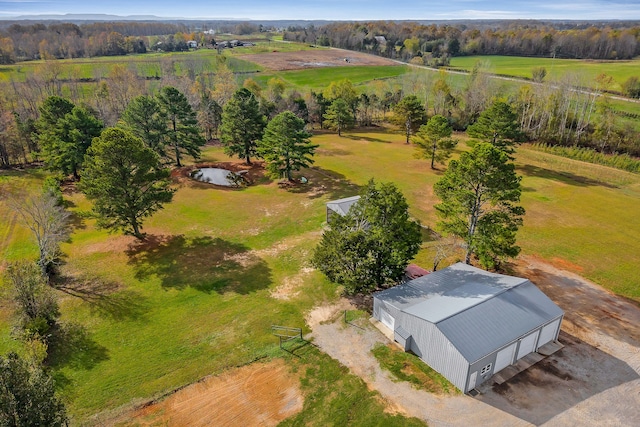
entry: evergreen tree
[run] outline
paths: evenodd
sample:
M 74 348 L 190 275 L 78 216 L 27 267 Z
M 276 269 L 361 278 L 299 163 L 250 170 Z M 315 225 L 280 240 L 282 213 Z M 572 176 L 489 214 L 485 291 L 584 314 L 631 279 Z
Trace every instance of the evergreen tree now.
M 403 275 L 407 265 L 419 250 L 421 242 L 420 224 L 410 219 L 406 200 L 398 188 L 392 183 L 382 183 L 378 187 L 372 179 L 363 191 L 360 200 L 353 205 L 345 217 L 335 216 L 330 225 L 330 229 L 326 230 L 321 241 L 315 250 L 312 259 L 313 265 L 324 273 L 331 281 L 343 285 L 347 293 L 367 292 L 384 285 L 397 283 Z
M 451 161 L 444 175 L 434 186 L 434 192 L 443 201 L 435 206 L 438 214 L 442 219 L 438 224 L 443 230 L 464 240 L 466 248 L 465 262 L 470 263 L 472 254 L 477 256 L 481 265 L 487 268 L 495 267 L 501 259 L 516 256 L 521 249 L 515 245 L 517 231 L 522 222 L 522 217 L 526 211 L 520 206 L 516 205 L 520 199 L 521 192 L 520 177 L 516 175 L 514 166 L 505 152 L 488 143 L 479 143 L 469 152 L 463 153 L 458 160 Z
M 162 158 L 167 158 L 166 148 L 168 137 L 167 119 L 166 115 L 157 99 L 150 96 L 142 95 L 135 98 L 128 104 L 121 117 L 121 125 L 136 136 L 142 139 L 146 146 L 154 151 Z
M 162 110 L 168 121 L 168 137 L 174 153 L 175 163 L 178 168 L 182 166 L 181 159 L 184 154 L 189 155 L 195 159 L 199 159 L 201 152 L 201 147 L 205 144 L 205 140 L 201 135 L 198 126 L 196 115 L 184 94 L 174 87 L 167 86 L 163 88 L 158 96 L 158 100 Z
M 327 109 L 324 115 L 324 125 L 330 129 L 337 130 L 339 136 L 341 136 L 341 131 L 352 128 L 354 124 L 354 120 L 347 103 L 343 99 L 339 98 L 334 101 L 331 104 Z
M 517 114 L 513 111 L 508 103 L 498 100 L 493 103 L 491 107 L 481 113 L 477 121 L 467 128 L 467 133 L 470 137 L 475 138 L 481 141 L 490 143 L 510 155 L 514 153 L 514 147 L 518 142 L 521 137 Z
M 410 136 L 425 122 L 426 116 L 426 111 L 421 101 L 414 95 L 410 95 L 405 97 L 393 107 L 393 121 L 404 129 L 406 137 L 406 143 L 410 143 Z
M 312 157 L 318 145 L 312 144 L 309 139 L 312 135 L 305 130 L 305 122 L 290 111 L 285 111 L 274 117 L 267 125 L 262 139 L 258 145 L 257 152 L 266 162 L 266 169 L 273 178 L 285 177 L 291 181 L 292 179 L 291 172 L 300 170 L 301 168 L 310 166 L 313 162 Z
M 254 95 L 247 88 L 242 88 L 234 93 L 231 99 L 224 105 L 222 115 L 222 124 L 220 128 L 220 138 L 227 155 L 234 156 L 245 159 L 247 164 L 251 164 L 251 157 L 257 156 L 257 143 L 262 137 L 265 124 L 264 116 L 260 112 L 260 106 Z
M 451 138 L 452 132 L 452 128 L 447 119 L 440 115 L 435 115 L 424 125 L 421 126 L 415 136 L 414 141 L 421 151 L 422 156 L 431 159 L 431 169 L 433 169 L 436 161 L 441 163 L 447 160 L 450 156 L 453 149 L 457 145 L 457 141 Z
M 43 157 L 48 167 L 54 171 L 58 171 L 66 175 L 72 174 L 76 179 L 80 178 L 78 172 L 81 167 L 85 154 L 93 139 L 100 134 L 103 127 L 102 122 L 92 113 L 85 108 L 76 106 L 66 99 L 54 96 L 46 99 L 40 108 L 41 116 L 36 124 L 39 134 L 39 140 L 41 145 Z
M 109 230 L 119 230 L 143 240 L 142 225 L 143 219 L 151 215 L 172 200 L 173 192 L 170 188 L 169 170 L 162 168 L 159 157 L 137 137 L 125 130 L 118 128 L 111 128 L 104 131 L 89 150 L 80 188 L 94 203 L 93 211 L 98 218 L 98 225 Z

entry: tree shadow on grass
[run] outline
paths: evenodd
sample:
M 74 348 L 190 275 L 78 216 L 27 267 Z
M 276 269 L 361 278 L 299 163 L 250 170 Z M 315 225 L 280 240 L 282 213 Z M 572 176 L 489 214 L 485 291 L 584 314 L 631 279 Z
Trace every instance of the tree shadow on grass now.
M 137 320 L 143 318 L 148 309 L 148 305 L 146 297 L 133 290 L 121 289 L 120 283 L 102 281 L 101 279 L 93 279 L 66 277 L 62 277 L 57 279 L 54 284 L 55 288 L 67 294 L 81 299 L 89 304 L 91 311 L 101 316 L 110 318 L 114 320 Z
M 387 143 L 385 144 L 391 143 L 391 141 L 373 137 L 364 136 L 359 134 L 360 135 L 354 135 L 342 134 L 342 137 L 345 138 L 357 141 L 377 142 L 382 143 Z
M 95 341 L 87 330 L 81 325 L 73 323 L 66 323 L 56 325 L 53 330 L 49 342 L 48 354 L 45 361 L 47 365 L 55 368 L 59 368 L 67 366 L 76 369 L 90 370 L 99 363 L 109 359 L 108 349 Z
M 269 287 L 272 282 L 271 270 L 265 261 L 250 251 L 248 247 L 218 238 L 204 237 L 186 238 L 182 235 L 175 236 L 149 236 L 145 242 L 132 244 L 126 252 L 129 257 L 129 264 L 134 266 L 136 279 L 147 280 L 154 276 L 159 278 L 164 288 L 182 289 L 189 287 L 208 293 L 215 291 L 220 293 L 231 292 L 246 294 Z
M 600 186 L 608 188 L 617 188 L 617 187 L 608 183 L 577 175 L 567 172 L 560 172 L 536 166 L 527 165 L 516 166 L 517 171 L 527 176 L 556 180 L 569 185 L 584 187 L 589 186 Z
M 308 181 L 306 184 L 300 184 L 289 188 L 288 191 L 295 193 L 306 194 L 308 198 L 313 199 L 325 196 L 332 200 L 358 195 L 362 187 L 351 182 L 343 175 L 337 172 L 324 169 L 317 167 L 312 167 L 302 171 L 302 175 L 306 177 Z

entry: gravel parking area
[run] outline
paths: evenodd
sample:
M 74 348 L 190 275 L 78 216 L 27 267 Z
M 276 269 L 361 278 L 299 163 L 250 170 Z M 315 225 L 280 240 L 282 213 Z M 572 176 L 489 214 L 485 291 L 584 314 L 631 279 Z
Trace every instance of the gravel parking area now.
M 362 328 L 346 325 L 341 321 L 341 311 L 350 307 L 346 299 L 336 305 L 319 307 L 308 315 L 308 322 L 313 330 L 311 335 L 322 350 L 338 360 L 364 379 L 370 387 L 379 391 L 388 404 L 388 409 L 424 419 L 431 426 L 468 426 L 472 425 L 495 426 L 581 426 L 588 425 L 611 426 L 636 426 L 640 417 L 640 309 L 637 304 L 618 297 L 574 273 L 556 267 L 544 261 L 530 257 L 523 257 L 514 265 L 515 275 L 528 278 L 533 282 L 566 312 L 559 340 L 565 345 L 563 349 L 500 385 L 489 383 L 482 385 L 480 396 L 438 396 L 414 389 L 409 383 L 393 381 L 388 372 L 382 370 L 370 351 L 376 343 L 388 340 L 378 330 L 363 323 Z

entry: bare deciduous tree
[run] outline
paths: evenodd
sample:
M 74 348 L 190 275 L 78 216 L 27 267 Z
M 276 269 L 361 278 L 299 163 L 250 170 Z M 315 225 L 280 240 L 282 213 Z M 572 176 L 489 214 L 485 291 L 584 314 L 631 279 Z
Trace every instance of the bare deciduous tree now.
M 440 263 L 445 260 L 455 255 L 465 249 L 465 242 L 455 236 L 451 235 L 443 238 L 441 238 L 434 242 L 433 248 L 435 251 L 433 261 L 433 266 L 432 270 L 436 272 Z
M 39 258 L 37 262 L 45 276 L 49 276 L 54 270 L 60 258 L 60 244 L 68 238 L 69 232 L 68 226 L 69 212 L 59 205 L 58 200 L 51 192 L 46 191 L 38 195 L 29 196 L 23 199 L 11 198 L 9 203 L 22 222 L 34 234 L 39 251 Z

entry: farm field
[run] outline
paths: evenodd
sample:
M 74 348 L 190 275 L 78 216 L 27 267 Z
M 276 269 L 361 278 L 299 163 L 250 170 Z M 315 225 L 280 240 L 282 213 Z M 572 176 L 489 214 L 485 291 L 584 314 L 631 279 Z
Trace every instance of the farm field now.
M 407 196 L 412 215 L 431 227 L 436 223 L 432 186 L 442 172 L 429 170 L 428 161 L 414 157 L 414 147 L 404 144 L 404 135 L 382 131 L 346 132 L 342 139 L 331 133 L 319 133 L 312 139 L 320 145 L 313 168 L 302 172 L 310 184 L 286 191 L 267 178 L 258 178 L 255 184 L 241 190 L 219 189 L 177 176 L 175 200 L 151 219 L 145 229 L 150 239 L 141 245 L 129 237 L 108 234 L 94 228 L 94 222 L 81 214 L 90 207 L 82 195 L 71 190 L 65 196 L 75 214 L 73 239 L 62 248 L 66 255 L 62 275 L 73 278 L 59 292 L 64 322 L 77 325 L 60 345 L 51 349 L 50 364 L 76 421 L 100 420 L 118 411 L 210 375 L 257 360 L 278 358 L 283 355 L 270 331 L 271 323 L 305 328 L 305 314 L 313 307 L 336 299 L 339 291 L 308 265 L 310 252 L 320 237 L 326 201 L 355 194 L 370 178 L 395 182 Z M 518 239 L 524 255 L 537 256 L 588 277 L 616 293 L 640 302 L 636 256 L 640 251 L 640 230 L 632 225 L 640 208 L 640 176 L 542 153 L 520 147 L 516 157 L 518 172 L 523 175 L 523 203 L 528 213 Z M 7 215 L 0 220 L 0 229 L 6 237 L 1 258 L 12 259 L 35 255 L 35 246 L 26 243 L 29 235 Z M 43 175 L 31 170 L 1 174 L 2 189 L 36 188 Z M 0 352 L 21 348 L 18 342 L 9 338 L 10 311 L 3 306 Z M 208 147 L 202 160 L 208 162 L 231 161 L 216 147 Z M 415 262 L 430 268 L 432 254 L 427 241 Z M 318 406 L 300 412 L 329 410 L 335 396 L 324 396 Z M 375 407 L 375 395 L 364 394 L 362 405 Z M 348 383 L 353 391 L 366 386 Z M 103 418 L 91 418 L 93 414 L 103 411 Z
M 114 56 L 87 58 L 64 59 L 52 61 L 29 61 L 11 65 L 4 65 L 0 67 L 0 81 L 24 81 L 27 75 L 36 72 L 45 73 L 58 73 L 58 77 L 64 79 L 94 79 L 108 76 L 114 67 L 123 65 L 137 72 L 139 76 L 150 77 L 157 77 L 165 75 L 168 71 L 183 75 L 188 67 L 195 68 L 195 72 L 208 71 L 215 71 L 219 65 L 217 59 L 218 54 L 215 49 L 202 49 L 195 51 L 183 52 L 133 54 L 125 56 Z M 228 55 L 228 66 L 236 72 L 244 73 L 260 71 L 260 67 L 256 64 Z
M 510 56 L 492 56 L 464 56 L 451 58 L 450 68 L 470 71 L 478 61 L 488 64 L 491 72 L 498 74 L 526 78 L 532 78 L 531 70 L 536 67 L 544 67 L 547 72 L 547 80 L 557 80 L 568 73 L 573 73 L 584 80 L 583 85 L 588 86 L 592 85 L 596 76 L 603 73 L 612 76 L 616 83 L 611 89 L 620 91 L 622 83 L 632 76 L 640 77 L 640 59 L 612 61 L 602 61 L 554 58 L 534 58 Z

